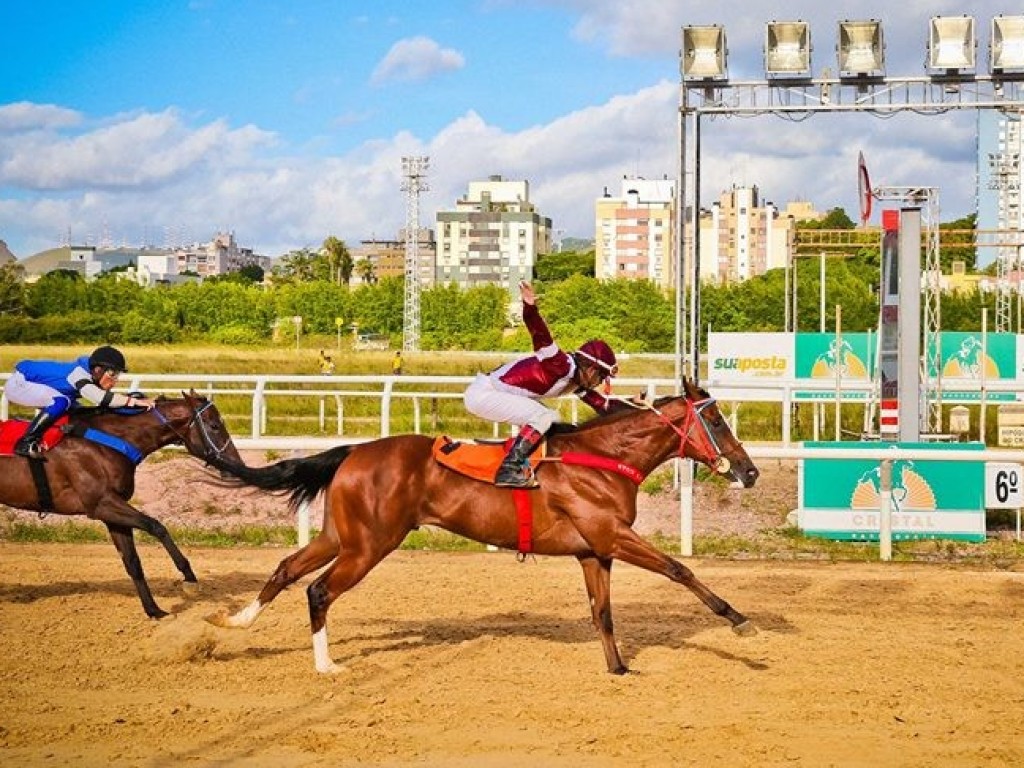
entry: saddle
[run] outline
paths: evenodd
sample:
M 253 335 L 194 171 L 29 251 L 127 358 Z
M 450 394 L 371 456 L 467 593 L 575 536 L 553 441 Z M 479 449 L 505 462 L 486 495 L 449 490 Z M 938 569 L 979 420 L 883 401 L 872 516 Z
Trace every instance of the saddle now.
M 30 421 L 21 419 L 11 419 L 4 421 L 0 421 L 0 456 L 13 456 L 14 445 L 27 432 Z M 68 417 L 66 414 L 58 419 L 44 434 L 40 442 L 45 452 L 51 449 L 65 437 L 68 423 Z
M 495 476 L 513 440 L 490 442 L 466 442 L 456 441 L 447 436 L 438 436 L 432 447 L 432 456 L 439 463 L 447 468 L 465 476 L 492 484 Z M 535 470 L 546 454 L 546 440 L 530 456 L 531 467 Z

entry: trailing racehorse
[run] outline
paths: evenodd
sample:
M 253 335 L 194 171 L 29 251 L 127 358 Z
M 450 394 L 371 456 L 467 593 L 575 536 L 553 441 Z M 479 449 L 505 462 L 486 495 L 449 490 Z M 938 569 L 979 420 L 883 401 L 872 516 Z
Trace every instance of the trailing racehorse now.
M 156 604 L 145 577 L 132 532 L 136 529 L 147 532 L 162 544 L 187 583 L 197 580 L 190 564 L 161 523 L 132 506 L 136 467 L 147 455 L 170 444 L 179 443 L 197 458 L 225 457 L 233 461 L 242 461 L 219 413 L 213 403 L 193 391 L 179 399 L 158 398 L 152 410 L 141 412 L 84 409 L 72 414 L 68 433 L 39 459 L 0 455 L 0 504 L 45 514 L 84 515 L 104 522 L 148 616 L 158 618 L 168 615 Z
M 326 493 L 323 531 L 308 545 L 282 561 L 255 600 L 236 614 L 209 617 L 215 625 L 248 627 L 281 590 L 306 574 L 332 563 L 307 589 L 316 670 L 323 672 L 336 671 L 328 650 L 325 615 L 333 601 L 360 581 L 416 527 L 429 524 L 481 542 L 548 555 L 573 555 L 582 566 L 594 624 L 602 643 L 608 670 L 619 675 L 627 671 L 614 640 L 610 595 L 610 568 L 615 558 L 660 574 L 686 587 L 741 634 L 754 631 L 747 619 L 700 582 L 686 566 L 655 548 L 633 531 L 638 486 L 644 477 L 674 455 L 692 458 L 751 488 L 759 473 L 707 392 L 686 381 L 685 395 L 665 398 L 645 408 L 627 409 L 554 434 L 548 440 L 548 452 L 538 471 L 539 489 L 510 491 L 453 472 L 433 458 L 434 439 L 416 435 L 389 437 L 358 445 L 337 447 L 307 458 L 284 460 L 260 469 L 234 464 L 217 457 L 210 462 L 242 483 L 273 491 L 288 492 L 294 506 Z M 514 493 L 528 497 L 532 521 L 526 546 Z

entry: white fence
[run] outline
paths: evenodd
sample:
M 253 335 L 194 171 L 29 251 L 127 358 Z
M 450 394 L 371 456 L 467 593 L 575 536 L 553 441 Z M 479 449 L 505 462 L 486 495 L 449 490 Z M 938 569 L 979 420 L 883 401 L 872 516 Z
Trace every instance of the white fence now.
M 392 404 L 403 398 L 412 401 L 414 433 L 423 433 L 423 402 L 442 399 L 460 399 L 472 376 L 357 376 L 331 375 L 311 376 L 204 374 L 136 374 L 121 385 L 124 390 L 173 395 L 192 387 L 215 400 L 218 395 L 244 396 L 250 398 L 251 430 L 247 437 L 236 435 L 235 442 L 239 449 L 313 451 L 368 439 L 343 435 L 345 398 L 379 398 L 379 438 L 392 434 Z M 782 403 L 781 445 L 746 445 L 752 458 L 779 459 L 878 460 L 880 465 L 902 459 L 935 459 L 935 452 L 887 447 L 878 443 L 865 443 L 863 448 L 837 450 L 793 446 L 792 440 L 791 407 L 797 401 L 796 392 L 832 393 L 833 399 L 826 407 L 840 407 L 847 395 L 866 392 L 865 384 L 845 384 L 838 391 L 834 382 L 823 380 L 783 380 L 767 379 L 738 386 L 708 381 L 702 383 L 729 412 L 735 434 L 742 439 L 741 405 L 745 402 Z M 324 404 L 329 401 L 336 405 L 337 434 L 331 437 L 266 435 L 267 416 L 276 398 L 315 398 L 320 402 L 321 428 L 325 426 Z M 983 451 L 942 451 L 943 461 L 978 461 L 1024 464 L 1024 450 L 987 449 Z M 693 474 L 683 471 L 680 476 L 680 534 L 682 555 L 692 555 L 692 489 L 685 480 Z M 676 392 L 675 380 L 663 378 L 620 378 L 615 380 L 617 391 L 630 393 L 646 390 L 651 397 Z M 976 385 L 983 425 L 989 392 L 1017 392 L 1013 381 L 997 381 Z M 887 531 L 888 510 L 882 509 L 881 558 L 891 558 L 891 528 Z M 300 542 L 308 541 L 308 510 L 303 510 L 300 520 Z M 578 398 L 565 398 L 571 420 L 578 420 Z M 5 395 L 0 397 L 0 419 L 8 418 L 9 404 Z M 499 435 L 500 424 L 490 425 L 494 435 Z M 1020 539 L 1020 513 L 1017 509 L 1017 534 Z M 958 384 L 960 390 L 970 388 L 970 382 Z M 0 374 L 0 380 L 6 381 L 6 374 Z

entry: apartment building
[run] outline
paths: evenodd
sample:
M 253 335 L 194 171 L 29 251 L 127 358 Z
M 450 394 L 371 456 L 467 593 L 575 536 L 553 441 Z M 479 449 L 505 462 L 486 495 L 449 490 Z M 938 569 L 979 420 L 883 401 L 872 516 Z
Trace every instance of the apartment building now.
M 438 284 L 454 284 L 466 288 L 487 284 L 501 285 L 518 301 L 518 282 L 531 279 L 538 255 L 551 251 L 551 219 L 541 215 L 529 198 L 529 182 L 506 180 L 497 174 L 484 181 L 470 182 L 465 196 L 457 201 L 454 210 L 439 210 L 436 215 L 436 259 L 434 275 Z
M 607 193 L 597 200 L 595 207 L 595 274 L 598 279 L 634 279 L 649 280 L 667 290 L 676 285 L 676 249 L 674 232 L 676 224 L 676 182 L 667 178 L 659 180 L 625 177 L 622 181 L 619 197 L 613 197 Z
M 364 258 L 371 265 L 374 278 L 397 277 L 404 278 L 406 265 L 406 229 L 402 227 L 396 240 L 369 239 L 360 241 L 360 245 L 350 251 L 354 263 L 358 265 Z M 428 287 L 434 285 L 435 273 L 436 243 L 433 230 L 426 228 L 419 228 L 417 247 L 419 264 L 418 275 L 421 286 Z M 353 285 L 364 282 L 363 277 L 358 268 L 353 271 L 352 280 Z
M 702 280 L 719 283 L 742 281 L 764 273 L 771 269 L 784 267 L 790 257 L 795 229 L 795 213 L 781 216 L 772 202 L 763 202 L 757 186 L 747 187 L 734 186 L 722 193 L 710 209 L 701 211 L 699 227 L 700 247 L 700 272 Z

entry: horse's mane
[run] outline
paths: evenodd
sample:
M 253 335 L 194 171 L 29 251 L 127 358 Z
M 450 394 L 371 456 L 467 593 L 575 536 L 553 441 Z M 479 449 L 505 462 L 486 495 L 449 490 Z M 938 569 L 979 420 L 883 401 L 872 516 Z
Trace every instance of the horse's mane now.
M 633 407 L 624 403 L 615 403 L 619 407 L 608 413 L 598 413 L 593 417 L 579 424 L 556 422 L 550 430 L 549 435 L 574 434 L 616 423 L 621 420 L 628 419 L 637 414 L 646 410 Z M 671 401 L 678 399 L 682 395 L 670 395 L 657 398 L 653 403 L 654 408 L 659 408 Z

